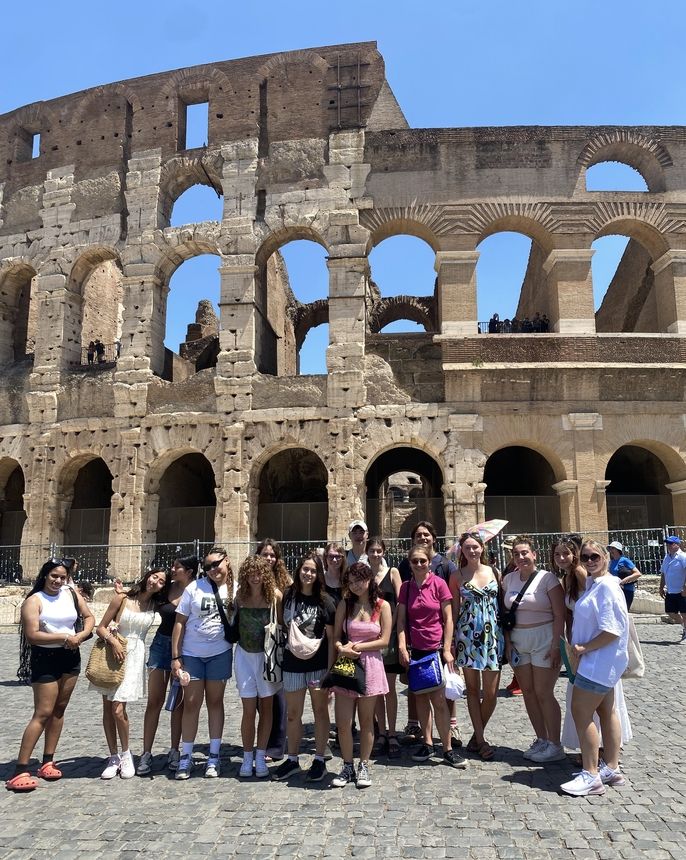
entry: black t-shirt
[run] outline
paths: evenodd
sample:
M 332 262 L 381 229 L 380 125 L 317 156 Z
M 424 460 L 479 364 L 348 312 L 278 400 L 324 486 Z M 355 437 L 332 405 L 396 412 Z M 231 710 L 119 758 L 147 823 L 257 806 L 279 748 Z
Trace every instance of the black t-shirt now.
M 158 630 L 160 635 L 171 636 L 175 620 L 177 607 L 172 602 L 168 602 L 160 605 L 156 608 L 161 618 Z
M 325 583 L 324 587 L 327 594 L 329 595 L 333 602 L 336 608 L 342 597 L 342 587 L 329 586 L 329 585 Z
M 321 644 L 317 652 L 309 659 L 299 659 L 289 651 L 287 646 L 284 651 L 283 664 L 283 671 L 298 673 L 313 672 L 328 668 L 328 643 L 325 633 L 326 626 L 334 623 L 336 608 L 334 602 L 328 594 L 322 593 L 319 601 L 314 597 L 301 594 L 291 596 L 288 592 L 284 601 L 284 631 L 287 637 L 289 625 L 296 622 L 302 633 L 309 638 L 316 639 L 322 638 Z

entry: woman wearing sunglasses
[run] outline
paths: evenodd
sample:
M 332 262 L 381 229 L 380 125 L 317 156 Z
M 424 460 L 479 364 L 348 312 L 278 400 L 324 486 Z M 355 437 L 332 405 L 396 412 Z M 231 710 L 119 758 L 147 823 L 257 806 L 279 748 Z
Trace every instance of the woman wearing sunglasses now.
M 621 738 L 620 722 L 615 707 L 615 688 L 628 664 L 628 647 L 629 625 L 626 603 L 618 580 L 609 573 L 607 552 L 604 547 L 595 541 L 590 540 L 583 543 L 581 549 L 581 561 L 588 573 L 589 582 L 585 590 L 576 601 L 572 629 L 572 657 L 575 673 L 572 695 L 572 713 L 581 745 L 582 771 L 572 780 L 561 785 L 561 790 L 569 795 L 579 796 L 604 794 L 607 785 L 618 786 L 624 784 L 624 778 L 619 769 L 619 754 Z M 593 719 L 597 712 L 603 735 L 604 761 L 598 765 L 599 735 Z
M 80 670 L 80 644 L 91 635 L 94 625 L 94 618 L 84 599 L 66 586 L 70 574 L 63 560 L 52 559 L 43 565 L 31 590 L 22 604 L 21 619 L 24 635 L 30 646 L 30 667 L 34 704 L 33 715 L 23 734 L 13 777 L 6 782 L 6 789 L 21 792 L 34 790 L 39 783 L 28 771 L 30 758 L 41 734 L 45 733 L 43 761 L 36 775 L 46 780 L 59 780 L 63 774 L 54 764 L 55 753 L 64 722 L 64 714 L 76 684 Z M 76 634 L 75 625 L 78 615 L 83 616 L 83 630 Z
M 337 606 L 342 597 L 342 580 L 347 568 L 346 552 L 342 545 L 332 542 L 327 545 L 325 549 L 323 558 L 324 570 L 324 588 Z
M 203 567 L 205 577 L 191 582 L 184 591 L 176 611 L 176 618 L 172 634 L 172 671 L 177 677 L 182 670 L 189 674 L 190 680 L 185 690 L 182 723 L 182 748 L 175 779 L 186 780 L 191 776 L 193 748 L 198 726 L 200 709 L 204 699 L 207 705 L 210 746 L 204 777 L 214 778 L 219 776 L 221 740 L 224 726 L 224 690 L 232 670 L 232 647 L 226 639 L 222 613 L 227 620 L 231 615 L 233 603 L 233 574 L 226 551 L 220 547 L 213 547 L 205 557 Z
M 505 656 L 512 666 L 522 691 L 527 712 L 536 736 L 534 741 L 523 754 L 526 759 L 540 763 L 559 761 L 566 757 L 560 742 L 561 712 L 554 691 L 561 663 L 560 638 L 564 630 L 565 611 L 563 589 L 554 573 L 537 568 L 537 556 L 530 538 L 518 535 L 512 542 L 512 556 L 516 568 L 503 578 L 503 601 L 506 610 L 510 610 L 521 593 L 514 628 L 505 631 Z

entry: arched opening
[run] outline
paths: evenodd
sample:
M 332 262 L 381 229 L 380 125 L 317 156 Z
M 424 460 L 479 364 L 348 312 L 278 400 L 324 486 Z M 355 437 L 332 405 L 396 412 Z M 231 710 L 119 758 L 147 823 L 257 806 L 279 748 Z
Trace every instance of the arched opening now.
M 223 215 L 223 196 L 219 189 L 202 184 L 196 184 L 184 191 L 173 203 L 170 219 L 170 226 L 174 227 L 188 224 L 212 221 L 222 221 Z
M 592 259 L 594 302 L 596 309 L 596 329 L 599 333 L 616 332 L 658 332 L 666 330 L 664 310 L 660 309 L 655 286 L 656 277 L 652 264 L 668 249 L 665 240 L 653 227 L 639 222 L 622 219 L 610 223 L 593 242 L 594 255 Z M 658 277 L 665 278 L 670 276 L 670 269 L 665 269 Z
M 109 537 L 112 489 L 112 474 L 103 459 L 96 457 L 87 462 L 78 470 L 71 489 L 71 500 L 68 487 L 66 491 L 68 508 L 65 519 L 64 536 L 64 549 L 70 550 L 95 545 L 106 545 L 109 541 Z M 76 553 L 81 560 L 83 553 Z
M 643 529 L 660 527 L 673 521 L 673 511 L 671 495 L 666 487 L 670 480 L 668 472 L 662 460 L 648 449 L 637 445 L 626 445 L 621 447 L 613 454 L 608 463 L 605 474 L 605 480 L 610 482 L 606 490 L 608 530 Z
M 23 498 L 25 489 L 24 474 L 20 466 L 13 461 L 9 460 L 3 462 L 0 466 L 0 475 L 5 476 L 4 487 L 0 486 L 0 580 L 13 581 L 17 579 L 21 580 L 23 575 L 20 564 L 20 548 L 23 530 L 26 517 Z
M 259 371 L 268 375 L 326 374 L 326 349 L 328 345 L 328 311 L 329 277 L 326 248 L 310 231 L 288 231 L 280 243 L 275 237 L 257 254 L 258 268 L 256 298 L 258 312 L 256 324 L 256 362 Z M 312 337 L 307 337 L 308 332 L 326 322 L 326 327 Z
M 94 265 L 81 283 L 82 299 L 81 351 L 80 363 L 94 365 L 113 362 L 118 358 L 120 349 L 123 318 L 123 291 L 121 262 L 117 259 L 113 258 Z
M 647 181 L 638 170 L 629 164 L 617 161 L 601 161 L 587 168 L 585 175 L 586 191 L 612 191 L 645 192 L 649 191 Z
M 500 518 L 508 520 L 508 531 L 537 533 L 560 531 L 560 502 L 552 485 L 556 483 L 554 470 L 546 458 L 535 450 L 522 446 L 509 446 L 494 452 L 488 459 L 484 470 L 485 496 L 485 515 L 487 519 Z
M 182 381 L 200 370 L 216 366 L 219 349 L 219 314 L 220 280 L 219 268 L 221 261 L 218 255 L 202 252 L 180 264 L 170 279 L 166 313 L 164 378 L 175 382 Z
M 213 469 L 207 458 L 199 453 L 188 453 L 179 457 L 169 465 L 160 479 L 158 493 L 159 497 L 156 535 L 157 543 L 172 543 L 177 544 L 191 542 L 197 539 L 203 543 L 213 543 L 215 533 L 216 481 Z
M 37 302 L 36 292 L 37 282 L 36 272 L 31 266 L 23 264 L 13 266 L 0 277 L 0 365 L 22 360 L 26 357 L 33 354 L 35 346 Z
M 403 234 L 391 236 L 379 242 L 369 253 L 370 275 L 369 289 L 372 306 L 370 316 L 370 331 L 386 334 L 412 333 L 436 330 L 435 302 L 436 278 L 434 249 L 423 239 L 413 235 Z M 412 302 L 408 297 L 421 297 L 424 302 Z M 420 314 L 418 309 L 424 306 L 426 310 Z M 379 317 L 379 322 L 373 323 L 374 317 Z M 408 310 L 406 306 L 413 305 L 413 310 Z
M 328 523 L 328 500 L 326 468 L 319 457 L 313 452 L 303 448 L 291 448 L 275 454 L 263 467 L 260 474 L 257 534 L 273 536 L 276 540 L 291 541 L 321 541 L 326 539 Z
M 366 477 L 366 519 L 370 533 L 379 534 L 389 538 L 408 537 L 414 525 L 421 520 L 427 520 L 433 523 L 439 535 L 445 535 L 445 514 L 442 494 L 443 474 L 435 460 L 421 449 L 407 446 L 392 448 L 378 456 L 369 467 Z
M 476 268 L 477 282 L 477 310 L 480 333 L 526 333 L 544 333 L 550 330 L 550 326 L 546 275 L 543 267 L 547 254 L 538 242 L 527 235 L 511 231 L 499 231 L 489 235 L 478 244 L 479 257 Z

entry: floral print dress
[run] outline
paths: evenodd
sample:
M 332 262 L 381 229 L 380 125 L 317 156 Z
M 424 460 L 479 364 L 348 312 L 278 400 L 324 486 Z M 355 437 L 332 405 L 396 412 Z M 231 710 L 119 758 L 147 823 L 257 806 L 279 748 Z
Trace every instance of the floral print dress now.
M 478 588 L 471 581 L 460 587 L 461 601 L 459 614 L 456 624 L 456 661 L 457 665 L 478 670 L 500 671 L 504 648 L 504 636 L 498 620 L 498 582 L 493 580 L 482 588 Z

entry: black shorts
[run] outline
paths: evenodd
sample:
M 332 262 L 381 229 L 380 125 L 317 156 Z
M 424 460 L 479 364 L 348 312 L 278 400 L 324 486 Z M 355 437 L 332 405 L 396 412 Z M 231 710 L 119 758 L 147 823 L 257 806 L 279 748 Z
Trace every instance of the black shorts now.
M 31 646 L 31 683 L 45 683 L 58 681 L 64 675 L 76 675 L 80 674 L 81 664 L 80 651 L 63 648 L 48 648 L 37 646 Z
M 668 594 L 665 595 L 665 612 L 670 614 L 679 613 L 686 613 L 686 597 L 680 593 Z

